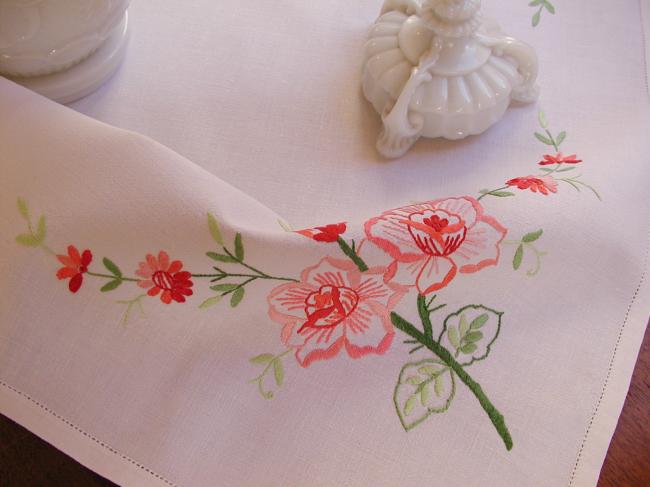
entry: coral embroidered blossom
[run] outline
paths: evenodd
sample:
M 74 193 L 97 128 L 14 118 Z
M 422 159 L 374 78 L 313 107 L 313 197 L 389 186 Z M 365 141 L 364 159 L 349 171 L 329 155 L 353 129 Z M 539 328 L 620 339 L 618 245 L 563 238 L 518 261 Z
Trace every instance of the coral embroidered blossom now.
M 168 304 L 174 301 L 181 303 L 185 302 L 185 296 L 189 296 L 193 294 L 192 288 L 191 273 L 186 271 L 182 271 L 183 263 L 178 260 L 170 261 L 168 254 L 164 251 L 160 251 L 157 258 L 151 254 L 147 254 L 146 261 L 140 263 L 136 274 L 143 279 L 138 282 L 139 286 L 148 290 L 147 295 L 154 296 L 160 294 L 160 298 L 163 303 Z
M 80 254 L 78 249 L 73 244 L 67 247 L 68 255 L 56 255 L 57 258 L 64 266 L 57 271 L 57 278 L 60 280 L 69 278 L 69 289 L 72 293 L 76 293 L 80 288 L 83 282 L 83 274 L 88 272 L 88 267 L 92 260 L 92 254 L 90 250 L 85 250 Z
M 584 161 L 577 159 L 576 154 L 564 157 L 562 153 L 558 153 L 555 157 L 547 154 L 543 156 L 545 158 L 537 164 L 544 166 L 548 165 L 571 164 L 578 164 Z
M 506 182 L 506 186 L 514 186 L 521 190 L 525 190 L 529 189 L 533 192 L 547 195 L 550 193 L 557 193 L 557 187 L 558 185 L 554 178 L 550 177 L 544 177 L 529 176 L 525 177 L 520 177 L 512 179 Z
M 445 287 L 459 273 L 474 273 L 488 266 L 497 264 L 500 253 L 499 245 L 508 231 L 493 218 L 483 214 L 483 206 L 475 199 L 468 196 L 437 200 L 391 210 L 366 222 L 365 229 L 368 239 L 391 256 L 395 261 L 388 267 L 387 278 L 399 283 L 416 286 L 420 294 L 425 295 Z
M 383 354 L 391 344 L 394 334 L 390 319 L 390 311 L 404 294 L 406 289 L 383 281 L 384 268 L 373 268 L 362 274 L 353 263 L 327 257 L 318 264 L 303 271 L 300 282 L 285 284 L 274 289 L 268 298 L 270 318 L 283 325 L 281 336 L 284 343 L 295 350 L 296 360 L 305 368 L 315 361 L 334 358 L 344 347 L 351 358 L 359 358 L 368 354 Z
M 328 225 L 304 230 L 300 230 L 295 232 L 319 242 L 324 242 L 329 243 L 336 242 L 340 236 L 346 231 L 346 223 L 342 222 L 342 223 Z

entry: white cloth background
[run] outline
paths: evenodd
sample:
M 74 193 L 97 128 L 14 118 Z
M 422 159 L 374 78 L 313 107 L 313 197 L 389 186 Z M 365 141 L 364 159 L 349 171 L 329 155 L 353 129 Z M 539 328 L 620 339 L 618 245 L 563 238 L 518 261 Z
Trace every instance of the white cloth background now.
M 460 142 L 422 141 L 401 161 L 380 161 L 373 148 L 380 121 L 359 94 L 359 64 L 366 33 L 378 10 L 378 2 L 286 2 L 198 2 L 182 7 L 173 2 L 135 2 L 130 10 L 132 37 L 125 64 L 109 84 L 72 107 L 99 120 L 152 137 L 196 163 L 192 163 L 146 139 L 103 126 L 0 81 L 0 205 L 3 217 L 0 224 L 0 409 L 103 474 L 128 485 L 385 485 L 532 486 L 594 485 L 623 402 L 650 307 L 647 279 L 649 108 L 639 5 L 635 0 L 557 2 L 558 12 L 532 30 L 527 2 L 491 2 L 485 8 L 506 31 L 538 47 L 543 92 L 539 105 L 510 109 L 504 121 L 485 134 Z M 569 152 L 578 152 L 590 183 L 600 191 L 603 201 L 563 186 L 557 195 L 519 194 L 514 199 L 483 199 L 486 210 L 517 235 L 543 227 L 545 257 L 541 273 L 530 280 L 504 263 L 447 287 L 441 296 L 448 303 L 486 302 L 506 311 L 507 320 L 492 356 L 473 372 L 507 419 L 516 447 L 507 453 L 480 408 L 466 391 L 460 391 L 451 409 L 406 434 L 397 420 L 391 397 L 397 372 L 409 355 L 398 339 L 388 355 L 353 361 L 345 357 L 286 372 L 290 379 L 273 401 L 263 401 L 246 381 L 256 374 L 247 360 L 255 354 L 280 347 L 279 327 L 267 318 L 264 287 L 247 308 L 200 311 L 193 306 L 149 306 L 146 318 L 120 328 L 113 298 L 85 288 L 85 298 L 71 294 L 53 277 L 57 267 L 43 254 L 15 246 L 14 237 L 23 227 L 15 208 L 15 196 L 27 197 L 35 212 L 47 213 L 51 244 L 58 251 L 75 242 L 132 267 L 147 253 L 163 248 L 193 268 L 206 267 L 204 253 L 211 243 L 203 219 L 208 210 L 223 217 L 226 229 L 242 231 L 251 242 L 249 252 L 276 273 L 296 274 L 325 251 L 278 231 L 275 212 L 299 228 L 343 220 L 359 222 L 388 208 L 439 197 L 468 195 L 530 172 L 545 150 L 533 136 L 541 106 L 555 128 L 567 130 Z M 218 180 L 225 180 L 263 203 L 256 203 Z

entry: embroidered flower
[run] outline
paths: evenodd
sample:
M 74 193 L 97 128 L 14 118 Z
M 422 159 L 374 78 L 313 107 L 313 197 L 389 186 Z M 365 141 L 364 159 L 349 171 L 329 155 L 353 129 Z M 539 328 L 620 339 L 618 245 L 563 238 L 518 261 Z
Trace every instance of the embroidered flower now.
M 385 267 L 372 268 L 362 274 L 352 262 L 326 257 L 314 266 L 302 271 L 300 282 L 285 284 L 274 289 L 268 297 L 270 318 L 283 325 L 281 336 L 283 343 L 295 349 L 295 356 L 301 366 L 306 367 L 315 361 L 334 358 L 344 347 L 350 357 L 359 358 L 368 354 L 382 354 L 390 347 L 394 334 L 390 318 L 390 311 L 406 292 L 406 288 L 384 282 Z
M 336 242 L 341 234 L 343 234 L 346 230 L 346 222 L 341 222 L 343 223 L 334 224 L 302 230 L 295 232 L 319 242 L 325 242 L 329 243 Z
M 149 289 L 147 293 L 150 296 L 155 296 L 162 292 L 160 298 L 163 303 L 168 304 L 174 301 L 181 303 L 185 302 L 185 296 L 190 296 L 194 292 L 190 289 L 193 285 L 191 278 L 191 273 L 186 271 L 182 271 L 183 263 L 178 260 L 170 261 L 168 254 L 164 251 L 160 251 L 157 258 L 151 254 L 147 254 L 145 262 L 139 262 L 139 269 L 134 273 L 143 279 L 137 282 L 141 288 Z
M 69 245 L 67 249 L 69 255 L 56 255 L 57 259 L 65 266 L 58 270 L 56 275 L 59 280 L 70 278 L 69 289 L 72 293 L 76 293 L 80 288 L 83 282 L 83 274 L 87 272 L 92 259 L 92 252 L 86 248 L 81 255 L 78 249 L 73 245 Z
M 366 222 L 365 231 L 369 240 L 389 254 L 394 260 L 388 269 L 386 278 L 402 284 L 415 285 L 421 295 L 428 294 L 447 286 L 458 273 L 474 273 L 488 266 L 497 264 L 500 254 L 499 245 L 508 231 L 493 218 L 483 214 L 483 207 L 475 198 L 465 197 L 442 199 L 408 206 L 388 211 Z
M 506 182 L 506 186 L 515 186 L 519 189 L 524 190 L 529 189 L 533 192 L 538 192 L 544 195 L 548 195 L 549 191 L 553 193 L 557 193 L 557 181 L 551 177 L 546 177 L 528 176 L 526 177 L 520 177 L 512 179 Z
M 547 154 L 543 156 L 544 160 L 540 161 L 538 164 L 543 166 L 547 165 L 562 164 L 577 164 L 583 161 L 576 158 L 576 154 L 564 157 L 562 153 L 558 153 L 555 157 Z

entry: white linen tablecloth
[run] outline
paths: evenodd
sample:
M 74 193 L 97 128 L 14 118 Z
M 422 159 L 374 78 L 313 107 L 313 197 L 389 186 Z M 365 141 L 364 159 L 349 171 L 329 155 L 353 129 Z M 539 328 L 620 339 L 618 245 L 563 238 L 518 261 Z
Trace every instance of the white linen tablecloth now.
M 131 43 L 123 67 L 105 87 L 70 106 L 108 126 L 0 80 L 0 410 L 101 474 L 123 485 L 319 485 L 594 486 L 622 406 L 650 310 L 648 279 L 650 111 L 642 11 L 647 14 L 648 2 L 591 0 L 556 2 L 557 12 L 532 28 L 528 1 L 486 2 L 485 9 L 509 33 L 536 46 L 540 60 L 542 95 L 537 105 L 512 108 L 488 133 L 458 142 L 422 140 L 400 161 L 382 161 L 373 148 L 380 120 L 360 94 L 359 77 L 363 45 L 381 2 L 234 2 L 140 1 L 130 7 Z M 456 354 L 506 422 L 507 436 L 457 371 L 443 370 L 426 347 L 415 350 L 390 311 L 421 327 L 417 295 L 447 306 L 432 314 L 435 337 Z M 406 230 L 387 230 L 388 220 L 421 214 L 435 229 L 463 221 L 461 244 L 441 258 L 417 251 Z M 299 326 L 314 325 L 325 302 L 340 303 L 348 334 L 329 348 L 330 335 L 306 341 Z M 448 403 L 429 413 L 403 395 L 418 377 L 439 372 L 428 401 L 447 397 Z M 240 296 L 203 276 L 224 263 L 220 240 L 235 257 L 225 258 L 229 278 L 257 275 Z M 539 139 L 541 109 L 549 131 L 578 162 L 539 165 L 556 151 Z M 454 347 L 453 328 L 463 335 L 480 330 L 479 349 Z M 366 313 L 376 335 L 357 330 L 353 312 Z M 282 307 L 297 296 L 305 302 L 298 315 Z M 382 297 L 365 300 L 364 275 Z M 298 234 L 285 231 L 288 223 L 294 228 L 323 227 Z M 118 286 L 100 293 L 112 275 Z M 371 264 L 364 272 L 354 256 Z

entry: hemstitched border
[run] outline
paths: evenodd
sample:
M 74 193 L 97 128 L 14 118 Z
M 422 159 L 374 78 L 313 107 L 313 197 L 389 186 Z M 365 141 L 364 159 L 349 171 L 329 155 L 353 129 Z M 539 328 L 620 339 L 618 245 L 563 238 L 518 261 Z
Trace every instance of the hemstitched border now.
M 137 467 L 155 478 L 163 482 L 171 487 L 179 487 L 179 486 L 133 459 L 128 456 L 123 454 L 114 448 L 88 433 L 35 399 L 0 380 L 0 385 L 31 402 L 50 415 L 62 422 L 66 425 L 94 442 L 111 453 L 118 456 L 122 459 Z
M 575 477 L 579 466 L 582 459 L 582 455 L 592 427 L 607 389 L 620 343 L 626 328 L 632 308 L 646 279 L 648 268 L 650 253 L 650 229 L 648 232 L 648 241 L 644 258 L 643 271 L 638 285 L 633 295 L 626 312 L 625 317 L 621 326 L 609 365 L 601 393 L 597 401 L 592 415 L 590 419 L 580 447 L 577 456 L 569 481 L 568 486 L 570 487 L 574 486 Z M 638 0 L 638 4 L 641 26 L 642 55 L 643 59 L 645 84 L 648 104 L 650 104 L 650 83 L 648 77 L 648 64 L 647 37 L 644 19 L 644 12 L 642 4 L 642 0 Z

